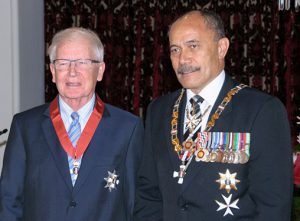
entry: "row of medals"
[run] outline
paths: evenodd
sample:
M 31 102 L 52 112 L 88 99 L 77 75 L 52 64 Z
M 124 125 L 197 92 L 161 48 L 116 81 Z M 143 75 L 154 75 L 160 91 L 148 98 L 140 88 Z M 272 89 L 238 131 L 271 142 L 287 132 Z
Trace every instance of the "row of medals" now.
M 190 153 L 195 155 L 195 159 L 198 163 L 199 161 L 208 162 L 214 162 L 227 163 L 240 164 L 244 164 L 248 162 L 249 158 L 248 154 L 243 150 L 241 149 L 236 151 L 230 150 L 225 150 L 225 148 L 221 145 L 216 149 L 210 149 L 201 147 L 195 143 L 192 139 L 189 139 L 183 142 L 183 151 L 189 151 Z

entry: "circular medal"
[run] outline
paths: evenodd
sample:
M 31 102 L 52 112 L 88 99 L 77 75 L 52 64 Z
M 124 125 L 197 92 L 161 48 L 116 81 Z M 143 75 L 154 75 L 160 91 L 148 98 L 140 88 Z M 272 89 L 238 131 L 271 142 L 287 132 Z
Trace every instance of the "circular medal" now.
M 218 155 L 216 151 L 212 151 L 210 154 L 210 162 L 216 162 L 217 160 Z
M 204 155 L 202 159 L 202 161 L 207 162 L 211 161 L 210 160 L 210 151 L 207 149 L 203 149 L 204 153 Z
M 222 163 L 227 163 L 228 161 L 228 153 L 229 152 L 225 151 L 223 153 Z
M 246 155 L 245 151 L 239 151 L 239 163 L 244 164 L 248 162 L 249 158 L 247 154 Z
M 240 163 L 239 162 L 239 153 L 238 152 L 234 152 L 235 156 L 233 163 L 236 164 Z
M 235 153 L 232 151 L 231 150 L 228 154 L 228 163 L 233 163 L 235 158 Z
M 223 156 L 224 155 L 222 150 L 217 150 L 217 155 L 216 162 L 222 162 Z
M 191 139 L 189 139 L 183 142 L 184 146 L 185 151 L 186 150 L 190 150 L 192 147 L 193 149 L 194 143 Z
M 205 154 L 202 148 L 201 148 L 195 152 L 195 153 L 196 158 L 194 159 L 198 162 L 201 161 Z

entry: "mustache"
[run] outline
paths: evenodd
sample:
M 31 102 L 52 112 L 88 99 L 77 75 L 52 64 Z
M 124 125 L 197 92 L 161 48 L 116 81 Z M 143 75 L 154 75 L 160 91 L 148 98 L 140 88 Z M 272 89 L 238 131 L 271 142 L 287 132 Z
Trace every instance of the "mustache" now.
M 194 66 L 183 64 L 185 65 L 180 65 L 177 70 L 177 73 L 180 74 L 186 74 L 198 71 L 202 68 Z

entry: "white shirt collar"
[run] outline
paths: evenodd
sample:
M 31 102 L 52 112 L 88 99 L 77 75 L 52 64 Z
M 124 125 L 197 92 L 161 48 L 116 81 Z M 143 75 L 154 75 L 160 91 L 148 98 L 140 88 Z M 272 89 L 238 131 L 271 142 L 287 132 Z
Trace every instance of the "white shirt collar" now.
M 220 92 L 222 87 L 225 80 L 225 72 L 223 69 L 220 74 L 214 79 L 206 86 L 200 91 L 199 95 L 203 98 L 206 103 L 212 107 L 216 101 L 217 98 Z M 193 97 L 195 94 L 189 89 L 187 89 L 187 101 L 189 101 L 191 97 Z
M 86 104 L 76 112 L 80 115 L 79 120 L 81 126 L 81 130 L 83 130 L 93 110 L 95 103 L 95 93 L 92 98 L 89 100 L 87 104 Z M 70 106 L 65 102 L 63 100 L 60 95 L 59 98 L 59 104 L 60 114 L 66 128 L 68 132 L 68 129 L 69 127 L 72 122 L 71 114 L 74 112 Z
M 200 125 L 198 126 L 201 126 L 201 131 L 203 131 L 206 127 L 210 113 L 214 104 L 215 104 L 217 98 L 220 92 L 222 87 L 225 80 L 225 73 L 223 69 L 220 74 L 204 88 L 203 88 L 199 94 L 204 100 L 201 104 L 200 107 L 202 116 L 202 121 Z M 186 108 L 188 111 L 191 107 L 191 105 L 189 101 L 192 96 L 196 95 L 189 89 L 187 89 L 187 99 Z M 187 120 L 186 113 L 185 115 L 184 124 L 186 125 Z M 185 126 L 184 133 L 187 128 Z

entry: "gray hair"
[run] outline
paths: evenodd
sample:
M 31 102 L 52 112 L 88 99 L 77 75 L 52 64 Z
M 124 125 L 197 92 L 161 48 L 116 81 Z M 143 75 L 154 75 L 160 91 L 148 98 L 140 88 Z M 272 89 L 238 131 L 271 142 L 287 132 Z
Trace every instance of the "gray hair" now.
M 204 9 L 206 10 L 196 10 L 190 11 L 182 15 L 175 20 L 170 26 L 169 30 L 170 30 L 173 24 L 177 21 L 181 19 L 190 14 L 192 14 L 199 13 L 204 19 L 205 23 L 207 27 L 215 32 L 215 40 L 217 41 L 221 39 L 222 38 L 226 37 L 225 33 L 224 26 L 223 22 L 220 16 L 214 12 Z
M 102 43 L 100 39 L 96 33 L 88 29 L 83 28 L 79 27 L 73 27 L 71 28 L 65 29 L 60 31 L 56 33 L 52 39 L 51 45 L 50 45 L 48 49 L 48 53 L 50 60 L 51 64 L 56 58 L 56 55 L 57 47 L 59 44 L 69 39 L 75 39 L 79 37 L 83 37 L 89 40 L 91 44 L 95 51 L 95 55 L 99 61 L 103 61 L 104 57 L 104 48 Z
M 202 12 L 201 10 L 201 15 L 204 17 L 206 24 L 208 28 L 214 30 L 216 34 L 215 39 L 215 40 L 219 40 L 222 38 L 226 37 L 225 33 L 224 26 L 223 22 L 220 16 L 214 12 L 213 11 L 203 10 Z

